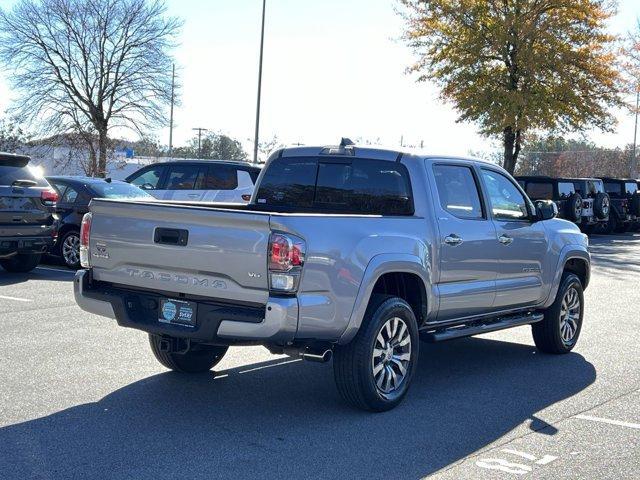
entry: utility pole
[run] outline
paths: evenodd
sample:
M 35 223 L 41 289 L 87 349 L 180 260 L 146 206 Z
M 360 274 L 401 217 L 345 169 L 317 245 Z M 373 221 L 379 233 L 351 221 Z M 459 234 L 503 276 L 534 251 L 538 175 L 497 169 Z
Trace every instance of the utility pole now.
M 199 160 L 201 157 L 201 140 L 202 132 L 204 132 L 208 131 L 208 129 L 199 127 L 195 128 L 193 128 L 191 129 L 198 132 L 198 152 L 197 156 Z
M 174 105 L 175 95 L 174 97 L 175 81 L 175 64 L 173 64 L 172 71 L 171 99 L 170 114 L 170 121 L 169 144 L 169 157 L 172 158 L 173 142 L 173 135 Z
M 632 153 L 631 166 L 631 177 L 635 179 L 637 178 L 637 164 L 636 151 L 637 139 L 638 121 L 640 102 L 640 82 L 637 86 L 636 103 L 635 115 L 634 136 Z
M 264 49 L 265 16 L 266 10 L 266 0 L 263 0 L 262 18 L 261 35 L 259 59 L 258 91 L 257 96 L 256 123 L 255 127 L 254 150 L 254 163 L 258 163 L 259 130 L 260 122 L 261 93 L 262 81 L 263 51 Z

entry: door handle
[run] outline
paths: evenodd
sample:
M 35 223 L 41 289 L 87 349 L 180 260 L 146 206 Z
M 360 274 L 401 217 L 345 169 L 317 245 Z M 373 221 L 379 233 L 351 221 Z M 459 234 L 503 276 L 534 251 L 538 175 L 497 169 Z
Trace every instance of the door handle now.
M 446 236 L 444 240 L 444 243 L 451 246 L 457 246 L 463 243 L 463 239 L 458 236 L 454 234 L 449 234 L 451 235 Z
M 511 244 L 512 243 L 514 239 L 512 237 L 502 234 L 498 239 L 498 241 L 502 244 L 507 246 Z

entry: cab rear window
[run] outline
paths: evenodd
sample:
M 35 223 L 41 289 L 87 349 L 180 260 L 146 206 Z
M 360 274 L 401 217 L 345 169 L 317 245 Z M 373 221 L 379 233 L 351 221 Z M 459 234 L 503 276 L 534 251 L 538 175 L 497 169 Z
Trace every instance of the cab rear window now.
M 413 204 L 408 173 L 403 165 L 396 162 L 362 159 L 307 157 L 305 158 L 277 158 L 267 168 L 260 184 L 256 197 L 256 205 L 286 211 L 323 212 L 386 215 L 413 215 Z

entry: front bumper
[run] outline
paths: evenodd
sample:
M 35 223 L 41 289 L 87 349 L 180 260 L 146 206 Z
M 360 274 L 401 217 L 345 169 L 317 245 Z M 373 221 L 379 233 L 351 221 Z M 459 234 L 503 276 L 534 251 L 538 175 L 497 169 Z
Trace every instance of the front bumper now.
M 45 253 L 55 242 L 55 237 L 51 235 L 47 236 L 27 237 L 0 237 L 0 258 L 12 256 L 16 254 L 30 254 Z
M 285 344 L 295 338 L 298 321 L 298 300 L 294 297 L 269 297 L 267 304 L 263 306 L 255 306 L 232 304 L 212 299 L 182 297 L 178 294 L 132 289 L 121 285 L 117 286 L 92 281 L 90 270 L 79 270 L 76 274 L 74 282 L 74 294 L 77 304 L 85 311 L 116 320 L 120 326 L 137 329 L 150 333 L 188 339 L 201 342 L 231 345 L 241 343 L 272 343 Z M 168 297 L 194 301 L 198 304 L 195 326 L 186 326 L 158 322 L 158 307 L 160 298 Z

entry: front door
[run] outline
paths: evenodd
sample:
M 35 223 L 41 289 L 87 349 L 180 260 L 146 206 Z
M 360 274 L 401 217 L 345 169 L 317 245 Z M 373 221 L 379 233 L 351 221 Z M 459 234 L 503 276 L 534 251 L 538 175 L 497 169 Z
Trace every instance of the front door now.
M 440 303 L 438 321 L 484 314 L 491 310 L 494 300 L 498 250 L 495 227 L 490 219 L 481 199 L 478 178 L 473 168 L 467 164 L 443 163 L 433 165 L 433 173 L 437 192 L 434 193 L 434 203 L 439 227 L 439 250 L 440 254 L 438 288 Z
M 542 278 L 544 259 L 548 258 L 547 252 L 548 244 L 546 232 L 542 222 L 533 222 L 533 207 L 513 181 L 501 172 L 488 168 L 481 168 L 482 176 L 496 230 L 496 243 L 499 249 L 499 263 L 496 281 L 495 310 L 533 305 L 542 301 L 544 292 Z

